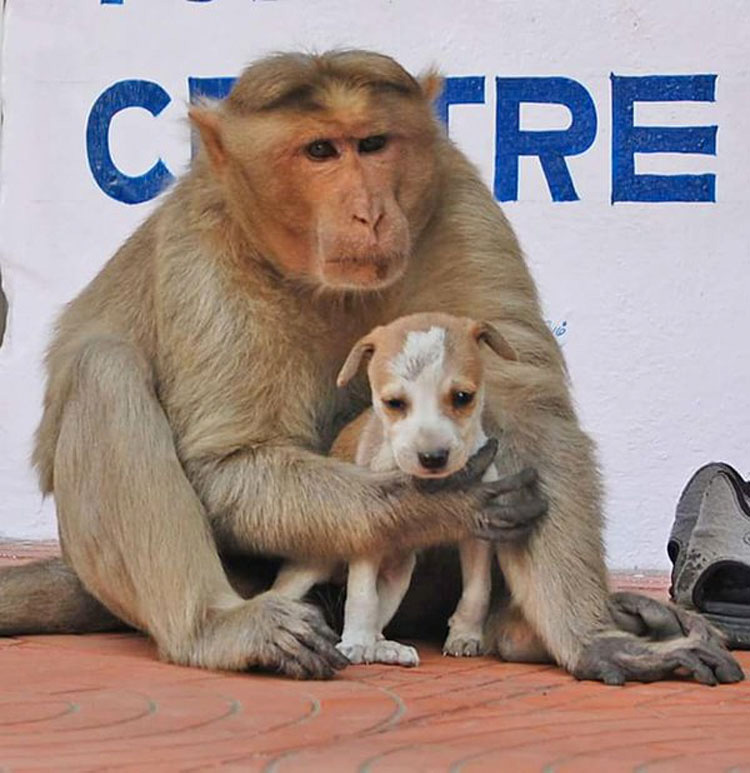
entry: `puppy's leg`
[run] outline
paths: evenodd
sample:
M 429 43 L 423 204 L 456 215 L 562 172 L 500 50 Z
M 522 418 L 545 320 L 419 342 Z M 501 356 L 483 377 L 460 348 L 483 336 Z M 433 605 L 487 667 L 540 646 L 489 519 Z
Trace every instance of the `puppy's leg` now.
M 377 581 L 380 563 L 379 558 L 362 558 L 354 560 L 348 566 L 347 594 L 345 606 L 345 622 L 341 640 L 336 647 L 352 664 L 370 663 L 375 662 L 375 646 L 380 632 L 379 623 L 379 607 L 377 591 Z
M 496 653 L 502 659 L 509 662 L 551 663 L 552 659 L 543 643 L 526 619 L 520 607 L 511 601 L 509 605 L 498 611 L 488 628 L 494 640 L 486 642 L 488 651 Z
M 409 553 L 405 558 L 393 559 L 387 559 L 381 566 L 377 584 L 377 590 L 379 602 L 379 614 L 378 631 L 381 632 L 390 621 L 398 609 L 409 587 L 416 561 L 415 553 Z M 417 650 L 413 647 L 386 639 L 380 632 L 376 646 L 376 662 L 397 664 L 404 666 L 419 666 L 419 658 Z
M 295 599 L 302 599 L 310 591 L 313 586 L 329 579 L 335 566 L 327 562 L 318 563 L 314 562 L 285 562 L 280 569 L 272 587 L 273 590 L 288 598 Z
M 454 613 L 449 620 L 449 632 L 443 647 L 443 653 L 447 655 L 470 657 L 483 653 L 482 635 L 489 608 L 491 588 L 491 567 L 493 548 L 491 542 L 469 539 L 460 543 L 459 547 L 463 587 L 462 595 Z
M 484 649 L 482 641 L 483 631 L 489 608 L 491 591 L 491 565 L 493 553 L 492 545 L 488 542 L 468 539 L 459 544 L 463 588 L 461 597 L 454 613 L 449 620 L 449 632 L 443 647 L 443 653 L 448 655 L 469 657 L 481 654 Z M 497 469 L 494 464 L 487 469 L 482 481 L 493 481 L 498 479 Z M 484 442 L 483 435 L 479 442 Z

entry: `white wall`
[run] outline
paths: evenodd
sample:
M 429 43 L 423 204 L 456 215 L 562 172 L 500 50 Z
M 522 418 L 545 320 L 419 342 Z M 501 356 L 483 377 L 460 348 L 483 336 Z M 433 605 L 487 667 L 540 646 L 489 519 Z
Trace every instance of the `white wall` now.
M 130 206 L 108 196 L 94 183 L 87 157 L 86 128 L 92 105 L 106 88 L 128 78 L 160 83 L 172 100 L 157 118 L 135 108 L 116 115 L 108 133 L 115 165 L 131 177 L 144 173 L 159 157 L 175 173 L 184 168 L 189 155 L 185 110 L 188 76 L 232 76 L 256 56 L 275 49 L 323 49 L 335 46 L 371 47 L 393 55 L 414 71 L 437 62 L 447 76 L 485 76 L 485 103 L 452 107 L 450 132 L 492 183 L 495 154 L 495 77 L 560 76 L 580 82 L 596 105 L 596 138 L 586 152 L 566 159 L 579 201 L 553 202 L 537 157 L 521 158 L 518 200 L 504 204 L 526 250 L 552 324 L 560 326 L 582 421 L 598 442 L 607 487 L 608 551 L 613 568 L 665 568 L 664 547 L 678 493 L 693 468 L 710 459 L 726 459 L 745 471 L 750 465 L 750 362 L 743 351 L 750 321 L 748 302 L 750 220 L 746 214 L 750 173 L 750 78 L 746 64 L 750 22 L 742 1 L 684 3 L 680 0 L 609 2 L 534 0 L 422 0 L 339 2 L 328 0 L 123 0 L 122 4 L 101 4 L 94 0 L 8 0 L 1 82 L 5 116 L 0 204 L 0 266 L 10 305 L 8 333 L 0 352 L 0 535 L 8 539 L 54 536 L 53 508 L 41 501 L 28 463 L 32 433 L 40 412 L 42 354 L 53 317 L 153 207 L 153 201 Z M 718 125 L 717 155 L 651 154 L 636 157 L 636 173 L 715 175 L 716 202 L 612 202 L 612 90 L 610 75 L 716 75 L 715 101 L 638 102 L 635 124 L 672 127 Z M 570 111 L 559 105 L 523 104 L 520 115 L 523 129 L 566 129 Z

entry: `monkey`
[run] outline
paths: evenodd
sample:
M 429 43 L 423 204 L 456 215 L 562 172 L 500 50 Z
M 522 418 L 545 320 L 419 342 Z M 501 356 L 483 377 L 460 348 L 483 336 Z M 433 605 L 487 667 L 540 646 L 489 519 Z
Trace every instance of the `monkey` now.
M 703 683 L 738 681 L 742 671 L 699 618 L 636 595 L 609 596 L 602 544 L 601 490 L 592 441 L 580 429 L 571 399 L 563 357 L 541 314 L 537 291 L 510 225 L 470 162 L 447 137 L 431 109 L 442 83 L 432 71 L 417 79 L 388 56 L 354 49 L 318 54 L 282 53 L 261 59 L 243 71 L 225 101 L 188 110 L 202 146 L 190 168 L 146 220 L 61 315 L 46 358 L 47 386 L 33 456 L 43 493 L 54 494 L 63 559 L 0 571 L 0 632 L 94 630 L 119 620 L 151 635 L 163 660 L 187 665 L 238 671 L 257 666 L 300 678 L 328 678 L 345 665 L 334 635 L 315 608 L 268 591 L 260 580 L 251 580 L 244 599 L 232 585 L 221 558 L 238 555 L 248 576 L 270 556 L 306 560 L 373 554 L 395 543 L 407 550 L 479 536 L 502 543 L 501 566 L 511 592 L 510 614 L 493 615 L 487 641 L 505 659 L 523 659 L 529 642 L 577 677 L 614 683 L 664 678 L 680 667 Z M 479 483 L 495 448 L 489 443 L 455 476 L 427 487 L 398 473 L 376 473 L 326 456 L 336 433 L 370 401 L 362 378 L 341 395 L 334 387 L 335 375 L 351 344 L 370 329 L 404 314 L 436 310 L 487 319 L 519 354 L 516 363 L 486 369 L 487 433 L 500 440 L 495 465 L 509 474 L 494 483 Z M 40 592 L 49 592 L 37 615 L 32 608 Z

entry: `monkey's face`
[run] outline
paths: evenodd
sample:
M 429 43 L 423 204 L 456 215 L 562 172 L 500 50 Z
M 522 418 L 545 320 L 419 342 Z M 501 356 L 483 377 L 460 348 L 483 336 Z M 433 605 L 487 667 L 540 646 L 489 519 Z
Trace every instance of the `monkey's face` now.
M 384 288 L 398 280 L 406 269 L 413 244 L 430 217 L 436 197 L 436 126 L 427 100 L 341 87 L 322 93 L 314 106 L 282 108 L 247 116 L 222 115 L 216 129 L 219 148 L 214 166 L 221 178 L 231 210 L 266 258 L 272 261 L 283 274 L 325 288 L 367 290 Z M 200 123 L 206 115 L 192 113 L 209 150 L 216 134 Z
M 373 392 L 373 406 L 382 423 L 386 437 L 398 467 L 406 473 L 421 477 L 443 477 L 460 470 L 477 447 L 481 429 L 481 417 L 484 399 L 482 384 L 482 366 L 478 345 L 470 339 L 458 346 L 442 327 L 432 327 L 427 330 L 409 332 L 403 341 L 402 349 L 394 355 L 384 347 L 375 350 L 368 369 Z

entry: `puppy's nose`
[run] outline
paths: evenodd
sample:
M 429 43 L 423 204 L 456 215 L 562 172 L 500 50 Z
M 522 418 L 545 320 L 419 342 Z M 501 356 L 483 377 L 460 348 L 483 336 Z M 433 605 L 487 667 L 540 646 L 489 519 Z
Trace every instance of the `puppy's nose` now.
M 440 449 L 435 451 L 420 453 L 418 453 L 418 458 L 420 463 L 424 468 L 432 471 L 441 469 L 446 466 L 449 455 L 449 450 L 445 449 Z

